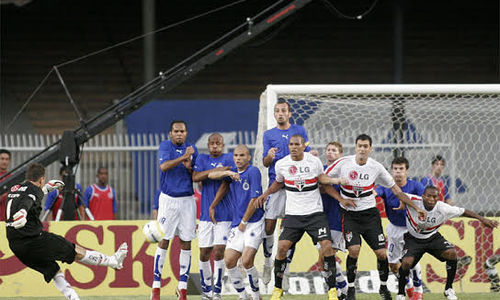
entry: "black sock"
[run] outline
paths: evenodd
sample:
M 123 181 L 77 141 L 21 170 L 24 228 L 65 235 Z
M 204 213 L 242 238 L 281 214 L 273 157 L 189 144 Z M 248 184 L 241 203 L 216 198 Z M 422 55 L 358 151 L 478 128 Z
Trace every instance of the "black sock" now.
M 388 259 L 386 258 L 383 260 L 377 260 L 377 268 L 379 273 L 379 277 L 382 284 L 386 283 L 388 278 L 389 272 L 389 268 Z
M 407 280 L 407 278 L 409 274 L 409 268 L 408 270 L 404 270 L 402 266 L 399 269 L 398 276 L 399 274 L 398 283 L 398 294 L 401 295 L 405 295 L 405 288 Z
M 456 259 L 454 260 L 447 260 L 446 263 L 447 277 L 445 289 L 446 290 L 453 287 L 452 286 L 456 273 L 457 265 L 457 261 Z
M 275 279 L 275 287 L 282 289 L 282 285 L 283 275 L 286 268 L 287 263 L 286 258 L 282 260 L 275 259 L 274 271 Z
M 337 287 L 336 286 L 336 264 L 335 255 L 331 255 L 333 256 L 325 256 L 324 259 L 324 263 L 323 267 L 326 274 L 326 279 L 329 289 Z
M 348 283 L 354 283 L 356 278 L 357 266 L 357 258 L 353 258 L 348 255 L 347 258 L 346 262 L 347 276 Z

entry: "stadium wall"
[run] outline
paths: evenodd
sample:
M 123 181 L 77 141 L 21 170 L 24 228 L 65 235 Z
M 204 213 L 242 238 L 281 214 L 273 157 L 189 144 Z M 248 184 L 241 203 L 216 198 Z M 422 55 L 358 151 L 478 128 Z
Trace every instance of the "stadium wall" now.
M 46 229 L 54 233 L 65 236 L 69 240 L 78 243 L 86 247 L 110 254 L 124 241 L 129 244 L 129 253 L 124 262 L 124 267 L 120 272 L 105 267 L 91 266 L 75 263 L 70 266 L 60 264 L 67 278 L 81 296 L 100 295 L 149 295 L 152 281 L 153 258 L 156 245 L 145 241 L 142 232 L 142 227 L 146 221 L 88 221 L 86 222 L 57 222 L 45 223 Z M 493 230 L 482 227 L 478 221 L 466 218 L 457 218 L 446 223 L 440 231 L 448 240 L 456 245 L 459 256 L 469 255 L 472 259 L 471 264 L 463 267 L 458 273 L 456 280 L 461 282 L 454 287 L 457 291 L 470 293 L 477 292 L 489 292 L 489 285 L 483 266 L 487 257 L 493 254 L 500 254 L 500 229 Z M 15 258 L 9 248 L 5 235 L 5 226 L 0 222 L 0 288 L 3 297 L 32 296 L 42 297 L 60 295 L 53 284 L 46 284 L 41 274 L 27 268 Z M 292 293 L 324 293 L 320 276 L 318 272 L 306 276 L 303 272 L 314 270 L 317 258 L 316 251 L 309 238 L 305 238 L 299 242 L 291 270 L 293 272 L 291 289 Z M 378 292 L 378 277 L 376 269 L 376 260 L 373 252 L 365 245 L 362 249 L 359 262 L 358 289 L 362 292 Z M 445 265 L 428 255 L 421 260 L 425 288 L 431 292 L 442 293 L 446 274 Z M 162 294 L 173 294 L 177 285 L 178 269 L 177 257 L 180 250 L 179 241 L 174 241 L 169 251 L 169 259 L 164 268 L 162 287 Z M 191 270 L 193 274 L 198 272 L 198 255 L 197 240 L 194 239 Z M 389 289 L 395 293 L 396 278 L 391 274 L 388 284 Z M 230 284 L 225 280 L 224 293 L 234 293 Z M 256 263 L 258 267 L 262 266 L 263 259 L 260 250 Z M 346 257 L 346 253 L 337 255 L 342 262 Z M 384 227 L 388 221 L 384 219 Z

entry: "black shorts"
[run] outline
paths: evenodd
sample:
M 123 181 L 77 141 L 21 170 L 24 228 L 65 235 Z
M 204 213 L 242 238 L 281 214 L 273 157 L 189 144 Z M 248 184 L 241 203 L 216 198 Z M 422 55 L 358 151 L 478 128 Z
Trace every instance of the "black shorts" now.
M 76 254 L 75 245 L 58 235 L 43 231 L 39 236 L 27 238 L 11 240 L 9 242 L 9 247 L 19 260 L 27 266 L 43 274 L 46 282 L 50 282 L 60 268 L 56 261 L 60 261 L 70 264 L 74 261 Z
M 320 241 L 325 240 L 331 240 L 331 235 L 329 227 L 328 220 L 326 216 L 323 212 L 319 212 L 308 215 L 286 215 L 283 221 L 283 230 L 280 235 L 279 240 L 288 240 L 294 243 L 298 242 L 301 238 L 305 231 L 312 239 L 314 244 Z
M 403 257 L 414 257 L 414 262 L 412 267 L 417 264 L 423 255 L 423 254 L 428 253 L 436 258 L 441 261 L 446 261 L 441 256 L 443 252 L 449 249 L 453 249 L 454 245 L 448 242 L 439 232 L 433 235 L 427 239 L 418 239 L 412 236 L 410 233 L 406 232 L 404 235 L 404 240 Z
M 371 248 L 375 250 L 386 248 L 386 239 L 382 227 L 379 210 L 375 207 L 360 211 L 348 211 L 341 208 L 342 220 L 342 230 L 347 247 L 354 245 L 361 245 L 361 235 Z

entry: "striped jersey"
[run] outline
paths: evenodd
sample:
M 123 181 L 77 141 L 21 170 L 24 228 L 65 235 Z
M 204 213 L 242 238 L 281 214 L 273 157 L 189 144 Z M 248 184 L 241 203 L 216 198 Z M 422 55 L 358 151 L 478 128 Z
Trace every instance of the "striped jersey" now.
M 426 239 L 437 233 L 440 226 L 449 219 L 463 215 L 465 209 L 460 207 L 452 206 L 444 202 L 438 201 L 432 210 L 429 211 L 425 209 L 422 197 L 411 194 L 407 194 L 416 206 L 427 212 L 427 216 L 425 221 L 419 220 L 417 212 L 412 208 L 406 205 L 406 213 L 407 219 L 406 226 L 409 233 L 414 237 L 420 239 Z
M 323 173 L 323 166 L 319 158 L 314 156 L 309 153 L 305 152 L 303 159 L 299 161 L 294 161 L 289 154 L 277 162 L 275 167 L 276 173 L 276 181 L 284 184 L 286 192 L 286 196 L 285 215 L 308 215 L 317 212 L 323 212 L 323 206 L 319 188 L 318 176 Z
M 343 198 L 354 200 L 357 206 L 354 208 L 350 207 L 346 208 L 341 205 L 344 209 L 352 211 L 361 211 L 375 207 L 376 207 L 376 201 L 374 193 L 374 187 L 376 183 L 385 187 L 390 188 L 395 185 L 395 183 L 392 177 L 382 164 L 369 157 L 364 165 L 358 165 L 355 158 L 355 155 L 350 155 L 338 159 L 325 170 L 325 172 L 328 176 L 336 178 L 342 177 L 349 180 L 349 185 L 340 185 L 340 193 Z

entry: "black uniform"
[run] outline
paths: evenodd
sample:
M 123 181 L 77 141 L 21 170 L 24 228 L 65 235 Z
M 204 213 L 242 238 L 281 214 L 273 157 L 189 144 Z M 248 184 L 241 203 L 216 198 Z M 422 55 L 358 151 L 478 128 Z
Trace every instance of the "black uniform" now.
M 50 282 L 60 268 L 56 261 L 57 260 L 68 263 L 72 263 L 76 256 L 75 245 L 58 235 L 44 231 L 42 231 L 43 226 L 39 218 L 42 209 L 41 204 L 44 195 L 41 189 L 29 182 L 25 182 L 21 184 L 13 186 L 10 190 L 6 200 L 7 208 L 6 213 L 7 237 L 10 248 L 17 258 L 27 266 L 43 274 L 46 282 Z M 13 219 L 13 214 L 24 208 L 27 212 L 27 223 L 22 228 L 16 229 L 11 226 Z

